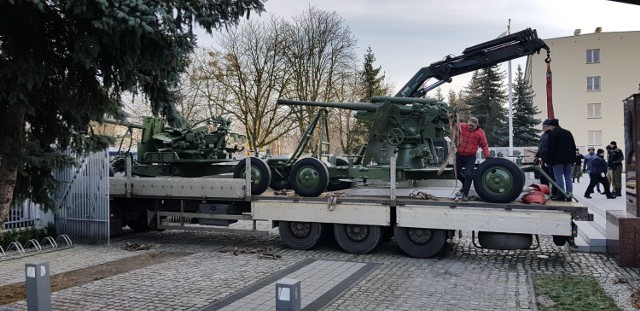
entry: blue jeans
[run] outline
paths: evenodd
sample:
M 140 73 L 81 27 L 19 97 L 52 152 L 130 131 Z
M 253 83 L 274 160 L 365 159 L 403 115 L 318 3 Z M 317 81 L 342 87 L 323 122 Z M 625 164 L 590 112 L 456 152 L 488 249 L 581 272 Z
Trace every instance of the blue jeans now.
M 468 156 L 463 156 L 457 153 L 456 152 L 456 157 L 457 177 L 462 183 L 462 187 L 461 192 L 466 195 L 468 195 L 471 185 L 473 181 L 473 174 L 475 167 L 476 155 Z
M 562 190 L 568 193 L 573 193 L 572 174 L 572 163 L 565 164 L 556 164 L 552 166 L 554 174 L 555 181 Z

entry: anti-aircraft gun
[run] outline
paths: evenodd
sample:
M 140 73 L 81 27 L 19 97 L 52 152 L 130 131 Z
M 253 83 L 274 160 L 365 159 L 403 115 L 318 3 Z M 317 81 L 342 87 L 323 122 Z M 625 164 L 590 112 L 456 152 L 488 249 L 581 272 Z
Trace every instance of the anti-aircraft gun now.
M 237 161 L 233 158 L 233 154 L 244 149 L 245 136 L 230 131 L 231 120 L 221 117 L 213 117 L 199 122 L 188 128 L 175 128 L 167 127 L 164 118 L 146 116 L 141 124 L 113 121 L 105 121 L 105 123 L 126 126 L 130 135 L 134 128 L 142 130 L 137 147 L 137 156 L 132 165 L 131 171 L 132 175 L 149 177 L 160 176 L 170 176 L 197 177 L 215 175 L 233 172 Z M 113 172 L 123 172 L 125 168 L 125 157 L 133 157 L 132 152 L 120 152 L 112 162 Z
M 302 140 L 289 160 L 268 160 L 272 175 L 271 187 L 275 189 L 291 188 L 303 196 L 317 196 L 328 188 L 334 190 L 348 187 L 357 179 L 367 180 L 371 179 L 388 180 L 391 166 L 391 160 L 395 158 L 396 180 L 417 180 L 453 177 L 452 168 L 445 168 L 443 175 L 441 167 L 448 159 L 450 124 L 456 113 L 444 103 L 435 100 L 422 98 L 429 91 L 446 82 L 450 82 L 452 77 L 503 62 L 549 49 L 543 40 L 539 39 L 535 30 L 526 29 L 519 32 L 467 48 L 460 56 L 450 57 L 420 69 L 406 85 L 393 97 L 373 97 L 371 103 L 330 103 L 310 102 L 279 99 L 277 103 L 283 105 L 300 105 L 321 107 L 304 134 Z M 320 148 L 324 139 L 328 139 L 327 108 L 349 109 L 357 111 L 355 118 L 373 121 L 367 144 L 356 156 L 347 156 L 349 162 L 329 157 L 325 163 L 320 160 L 324 155 L 321 149 L 314 158 L 299 158 L 320 119 L 324 128 L 320 136 Z M 484 162 L 478 168 L 474 180 L 479 195 L 489 202 L 510 202 L 517 198 L 524 186 L 524 174 L 518 166 L 504 158 Z M 430 85 L 422 87 L 431 77 L 439 80 Z

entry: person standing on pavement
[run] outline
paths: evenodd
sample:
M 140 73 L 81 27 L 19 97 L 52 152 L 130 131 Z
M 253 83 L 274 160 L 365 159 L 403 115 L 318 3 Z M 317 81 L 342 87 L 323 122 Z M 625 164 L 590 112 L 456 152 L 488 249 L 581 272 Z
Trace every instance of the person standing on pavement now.
M 540 161 L 540 165 L 543 171 L 552 179 L 554 179 L 553 171 L 550 165 L 543 160 L 547 156 L 548 148 L 548 134 L 550 130 L 549 126 L 550 122 L 550 119 L 546 119 L 542 124 L 543 133 L 541 134 L 538 149 L 536 155 L 536 161 Z M 541 175 L 540 178 L 540 183 L 549 186 L 552 192 L 552 195 L 557 195 L 557 190 L 555 187 L 551 187 L 549 181 L 545 176 Z
M 591 171 L 589 172 L 590 182 L 585 192 L 584 197 L 590 199 L 594 189 L 595 185 L 602 183 L 604 186 L 606 197 L 609 199 L 614 199 L 617 197 L 609 191 L 609 186 L 608 181 L 606 177 L 607 167 L 607 163 L 604 159 L 604 150 L 598 148 L 598 152 L 596 157 L 592 159 Z
M 621 196 L 622 186 L 621 182 L 622 166 L 622 162 L 624 159 L 624 155 L 621 149 L 617 148 L 617 144 L 615 141 L 611 141 L 609 145 L 611 148 L 608 159 L 608 166 L 612 172 L 612 192 L 617 196 Z
M 470 117 L 467 123 L 460 123 L 460 131 L 456 154 L 457 177 L 462 183 L 462 188 L 460 192 L 463 201 L 468 201 L 468 195 L 473 179 L 473 172 L 475 168 L 476 156 L 479 147 L 482 148 L 485 159 L 489 160 L 491 158 L 484 130 L 480 128 L 478 119 L 474 117 Z
M 555 181 L 562 190 L 569 194 L 573 193 L 572 173 L 572 169 L 575 158 L 575 151 L 576 147 L 574 138 L 570 131 L 560 127 L 558 119 L 551 119 L 549 125 L 550 131 L 548 135 L 548 146 L 547 155 L 545 161 L 552 166 L 554 174 Z M 566 199 L 558 196 L 552 196 L 551 200 L 562 200 Z
M 592 161 L 596 156 L 597 158 L 597 154 L 595 154 L 595 149 L 592 145 L 588 149 L 588 153 L 584 155 L 583 168 L 583 172 L 590 176 L 591 171 L 592 167 Z M 596 187 L 596 191 L 602 194 L 605 192 L 601 192 L 600 187 L 600 183 L 597 183 L 595 187 Z
M 582 175 L 582 164 L 584 157 L 576 147 L 575 156 L 575 160 L 573 166 L 573 178 L 572 182 L 575 183 L 577 178 L 577 182 L 579 183 L 580 178 Z

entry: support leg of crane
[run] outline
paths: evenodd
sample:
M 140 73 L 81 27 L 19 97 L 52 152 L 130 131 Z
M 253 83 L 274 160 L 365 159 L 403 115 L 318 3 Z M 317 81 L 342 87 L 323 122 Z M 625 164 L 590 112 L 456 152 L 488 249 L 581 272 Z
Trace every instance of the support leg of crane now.
M 294 249 L 304 250 L 311 249 L 316 246 L 323 236 L 323 232 L 324 226 L 320 223 L 300 222 L 279 221 L 279 233 L 281 238 L 285 245 Z
M 334 224 L 334 235 L 337 242 L 344 251 L 355 254 L 365 254 L 370 252 L 381 242 L 383 235 L 383 231 L 380 226 L 368 225 Z
M 396 226 L 394 230 L 394 236 L 397 244 L 405 253 L 413 257 L 420 258 L 429 258 L 434 256 L 441 251 L 446 244 L 446 234 L 445 230 L 436 229 L 416 228 L 400 227 Z

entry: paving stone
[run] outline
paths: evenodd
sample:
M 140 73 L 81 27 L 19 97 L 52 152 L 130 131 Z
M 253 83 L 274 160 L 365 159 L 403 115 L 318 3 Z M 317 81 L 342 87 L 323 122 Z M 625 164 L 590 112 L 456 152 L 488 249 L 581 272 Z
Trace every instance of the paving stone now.
M 127 242 L 159 244 L 156 248 L 145 252 L 168 251 L 192 252 L 192 255 L 52 293 L 52 305 L 55 310 L 198 310 L 233 294 L 297 263 L 310 259 L 330 262 L 375 263 L 379 265 L 358 282 L 339 295 L 323 309 L 331 310 L 532 310 L 528 273 L 590 275 L 640 279 L 640 268 L 619 268 L 607 254 L 570 252 L 566 248 L 553 245 L 550 237 L 541 236 L 541 249 L 533 251 L 499 251 L 474 248 L 468 232 L 464 238 L 455 240 L 452 246 L 436 258 L 418 259 L 408 257 L 391 241 L 383 244 L 371 254 L 357 255 L 345 253 L 334 244 L 328 243 L 310 251 L 299 251 L 285 248 L 277 235 L 258 237 L 235 234 L 187 231 L 166 231 L 131 235 L 124 239 L 114 240 L 110 246 L 79 245 L 65 250 L 0 261 L 0 285 L 24 281 L 24 263 L 48 261 L 53 274 L 69 271 L 141 254 L 122 250 L 120 246 Z M 317 269 L 315 290 L 333 287 L 337 283 L 330 276 L 346 273 L 343 264 L 330 264 Z M 224 252 L 236 247 L 240 250 L 252 248 L 272 249 L 281 259 L 260 259 L 257 254 Z M 26 310 L 26 302 L 22 301 L 1 307 L 17 310 Z M 274 232 L 267 224 L 265 230 Z M 271 298 L 275 300 L 275 289 Z M 263 305 L 256 303 L 258 309 Z

